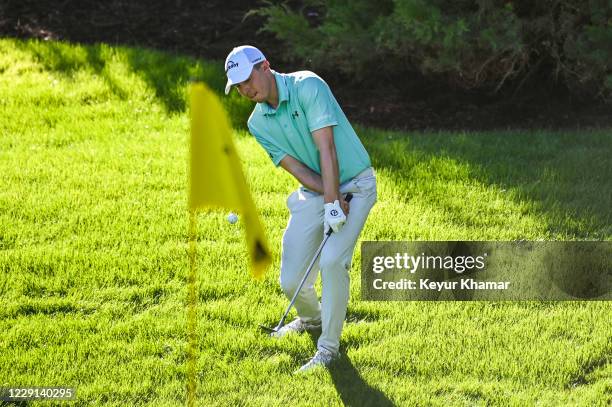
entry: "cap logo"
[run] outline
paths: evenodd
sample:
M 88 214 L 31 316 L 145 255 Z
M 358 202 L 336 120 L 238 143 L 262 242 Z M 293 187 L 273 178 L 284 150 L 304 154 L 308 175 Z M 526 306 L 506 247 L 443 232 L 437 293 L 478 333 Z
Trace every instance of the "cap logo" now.
M 226 71 L 227 73 L 230 69 L 238 67 L 239 64 L 234 62 L 230 60 L 227 64 L 226 67 Z

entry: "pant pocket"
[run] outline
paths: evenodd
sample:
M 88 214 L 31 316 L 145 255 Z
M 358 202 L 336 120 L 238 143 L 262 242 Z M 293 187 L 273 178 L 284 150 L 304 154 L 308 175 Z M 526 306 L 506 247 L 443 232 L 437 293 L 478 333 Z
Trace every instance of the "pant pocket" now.
M 376 180 L 376 176 L 372 175 L 373 176 L 368 176 L 363 178 L 355 179 L 355 183 L 360 193 L 368 195 L 376 192 L 376 186 L 377 188 Z
M 290 212 L 293 212 L 293 210 L 297 196 L 297 191 L 293 191 L 288 197 L 286 201 L 286 205 Z
M 300 188 L 289 195 L 287 202 L 287 206 L 291 213 L 295 213 L 303 210 L 316 211 L 315 207 L 316 209 L 319 205 L 321 210 L 323 209 L 323 195 L 310 191 Z

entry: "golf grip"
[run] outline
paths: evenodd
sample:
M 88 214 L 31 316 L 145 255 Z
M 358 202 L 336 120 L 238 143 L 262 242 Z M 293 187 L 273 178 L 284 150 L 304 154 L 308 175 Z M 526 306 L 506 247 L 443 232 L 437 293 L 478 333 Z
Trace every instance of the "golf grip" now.
M 351 201 L 353 197 L 353 194 L 349 192 L 350 193 L 347 193 L 344 199 L 347 203 Z M 326 233 L 326 236 L 330 236 L 331 235 L 333 231 L 330 227 Z

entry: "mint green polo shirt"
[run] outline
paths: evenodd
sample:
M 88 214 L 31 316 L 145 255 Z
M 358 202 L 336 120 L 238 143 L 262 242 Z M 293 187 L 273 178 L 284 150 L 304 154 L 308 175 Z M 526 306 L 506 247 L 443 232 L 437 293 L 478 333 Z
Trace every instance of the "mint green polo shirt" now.
M 310 132 L 332 125 L 339 169 L 339 182 L 344 183 L 372 165 L 368 154 L 329 88 L 322 78 L 310 71 L 302 71 L 286 74 L 279 73 L 272 71 L 276 81 L 279 98 L 279 103 L 276 110 L 266 103 L 257 103 L 248 121 L 249 131 L 266 151 L 277 167 L 284 156 L 289 155 L 302 162 L 316 173 L 321 174 L 319 151 Z

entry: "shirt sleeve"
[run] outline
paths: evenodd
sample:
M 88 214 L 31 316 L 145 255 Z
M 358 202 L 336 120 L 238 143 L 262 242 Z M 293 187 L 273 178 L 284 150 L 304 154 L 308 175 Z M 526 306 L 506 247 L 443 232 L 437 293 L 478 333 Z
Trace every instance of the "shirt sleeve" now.
M 306 116 L 307 121 L 310 132 L 326 127 L 338 125 L 333 101 L 333 97 L 329 88 L 325 82 L 320 78 L 316 77 L 308 77 L 302 81 L 297 89 L 298 98 Z
M 257 142 L 263 147 L 274 164 L 275 166 L 279 166 L 280 162 L 287 154 L 287 153 L 283 151 L 276 145 L 262 136 L 260 132 L 253 126 L 249 122 L 248 126 L 250 133 L 255 137 Z

